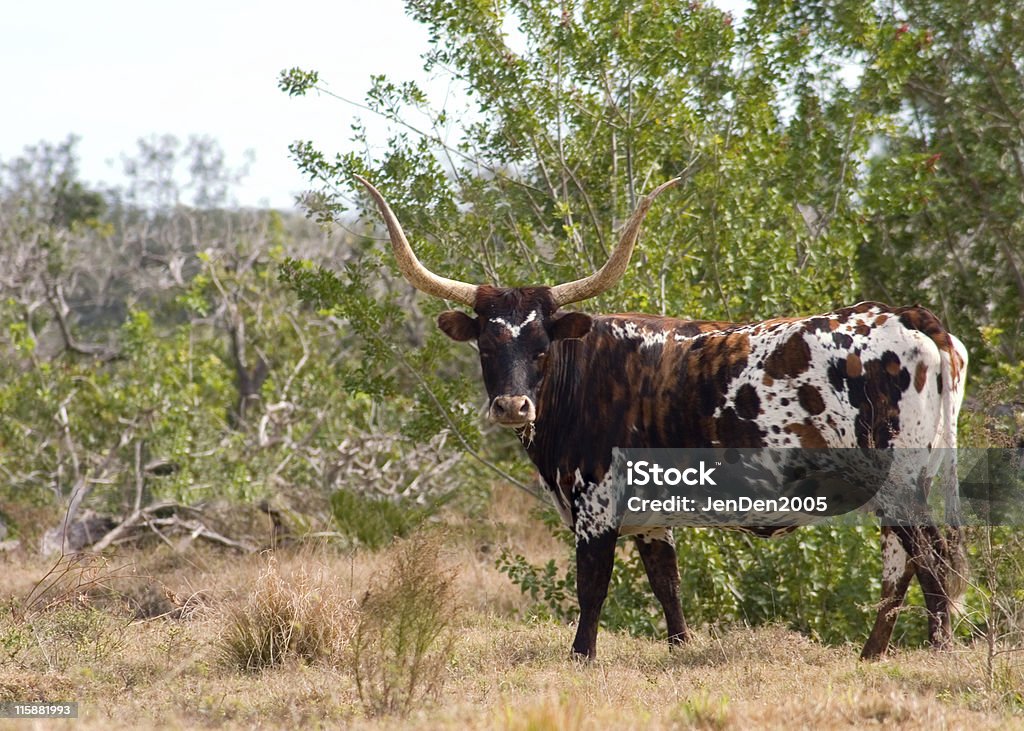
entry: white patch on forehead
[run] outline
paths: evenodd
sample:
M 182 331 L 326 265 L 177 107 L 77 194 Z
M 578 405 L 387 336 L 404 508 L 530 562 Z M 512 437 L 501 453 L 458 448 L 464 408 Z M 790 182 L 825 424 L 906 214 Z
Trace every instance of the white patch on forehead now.
M 632 339 L 641 341 L 641 347 L 651 347 L 657 345 L 664 345 L 667 340 L 668 332 L 652 332 L 646 328 L 639 327 L 636 323 L 627 321 L 623 325 L 613 322 L 611 326 L 612 335 L 618 339 Z
M 533 321 L 537 319 L 537 311 L 531 311 L 529 315 L 520 323 L 516 325 L 510 323 L 502 318 L 491 318 L 490 322 L 503 326 L 510 332 L 513 339 L 518 338 L 523 328 Z

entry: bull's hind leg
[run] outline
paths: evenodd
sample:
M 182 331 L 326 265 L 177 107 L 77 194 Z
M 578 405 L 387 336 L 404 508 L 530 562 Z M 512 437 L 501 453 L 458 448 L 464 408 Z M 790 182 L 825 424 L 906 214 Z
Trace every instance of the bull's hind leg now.
M 688 633 L 679 597 L 679 577 L 677 559 L 671 531 L 667 529 L 658 529 L 636 537 L 636 545 L 644 565 L 651 588 L 662 607 L 665 615 L 670 645 L 680 645 L 688 639 Z
M 936 649 L 947 649 L 952 643 L 951 610 L 952 601 L 950 586 L 955 585 L 960 577 L 953 574 L 961 569 L 954 559 L 960 545 L 953 545 L 955 538 L 948 530 L 946 535 L 936 525 L 898 529 L 905 546 L 914 558 L 917 578 L 923 592 L 929 623 L 929 642 Z
M 882 562 L 883 566 L 882 593 L 874 626 L 861 654 L 861 659 L 874 659 L 886 654 L 898 614 L 915 571 L 915 567 L 895 530 L 884 525 L 881 530 Z
M 596 640 L 601 609 L 607 594 L 614 562 L 617 531 L 613 529 L 607 529 L 597 535 L 585 537 L 577 533 L 576 560 L 577 568 L 577 593 L 580 610 L 579 622 L 572 648 L 573 655 L 580 659 L 593 660 L 596 656 Z

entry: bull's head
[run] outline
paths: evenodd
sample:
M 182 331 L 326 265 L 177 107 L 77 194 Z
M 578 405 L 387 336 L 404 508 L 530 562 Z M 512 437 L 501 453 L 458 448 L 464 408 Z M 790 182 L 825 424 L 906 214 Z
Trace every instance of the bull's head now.
M 625 226 L 617 246 L 600 270 L 585 278 L 549 287 L 498 288 L 487 285 L 473 285 L 434 274 L 421 264 L 413 252 L 400 224 L 383 196 L 364 178 L 356 176 L 374 199 L 386 224 L 400 271 L 413 286 L 428 294 L 462 304 L 474 310 L 476 318 L 459 311 L 446 311 L 439 316 L 438 325 L 443 332 L 456 341 L 477 340 L 485 386 L 489 396 L 489 419 L 508 427 L 526 427 L 537 418 L 537 389 L 543 377 L 550 344 L 557 339 L 582 337 L 590 331 L 591 317 L 581 313 L 559 313 L 560 306 L 594 297 L 615 285 L 624 274 L 636 242 L 643 219 L 657 195 L 678 182 L 678 177 L 662 184 L 642 199 Z

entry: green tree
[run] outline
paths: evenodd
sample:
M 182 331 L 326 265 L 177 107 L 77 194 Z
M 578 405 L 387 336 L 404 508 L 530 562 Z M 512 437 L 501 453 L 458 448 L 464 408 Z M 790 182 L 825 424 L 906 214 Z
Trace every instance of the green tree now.
M 340 216 L 354 199 L 364 221 L 376 213 L 350 176 L 362 173 L 384 192 L 428 268 L 460 280 L 508 285 L 567 281 L 599 267 L 639 196 L 670 176 L 683 175 L 684 185 L 658 200 L 624 282 L 585 307 L 592 310 L 637 310 L 700 318 L 737 320 L 811 312 L 854 301 L 862 289 L 856 267 L 865 239 L 866 208 L 880 179 L 869 174 L 873 141 L 901 129 L 899 105 L 879 104 L 863 83 L 847 81 L 849 64 L 878 68 L 876 76 L 897 86 L 908 61 L 885 70 L 892 47 L 886 24 L 866 2 L 840 8 L 757 2 L 740 24 L 712 5 L 642 2 L 429 2 L 412 0 L 406 8 L 430 30 L 430 47 L 424 55 L 428 71 L 449 74 L 464 88 L 468 109 L 435 107 L 417 85 L 373 76 L 365 106 L 392 122 L 393 134 L 378 158 L 369 154 L 364 131 L 357 125 L 352 152 L 329 160 L 308 140 L 291 147 L 300 168 L 322 187 L 306 201 L 321 221 Z M 761 621 L 777 612 L 797 625 L 834 641 L 863 634 L 878 581 L 874 530 L 804 532 L 757 554 L 743 537 L 720 533 L 688 533 L 680 548 L 685 583 L 702 601 L 695 619 L 720 617 Z M 415 366 L 423 405 L 443 418 L 416 412 L 416 433 L 425 437 L 447 422 L 457 425 L 469 444 L 495 459 L 517 459 L 512 438 L 480 441 L 478 419 L 464 408 L 480 390 L 471 351 L 449 348 L 433 330 L 379 347 L 379 332 L 406 333 L 423 312 L 434 315 L 444 304 L 428 300 L 400 304 L 399 293 L 372 287 L 395 276 L 390 254 L 374 240 L 362 260 L 335 275 L 293 261 L 285 276 L 304 297 L 336 312 L 364 341 L 366 383 L 392 372 L 396 357 Z M 634 598 L 647 595 L 636 555 L 620 556 L 606 623 L 648 632 L 657 624 Z M 502 566 L 523 589 L 557 606 L 573 579 L 550 566 L 533 568 L 507 555 Z M 283 71 L 280 85 L 289 95 L 324 89 L 313 70 Z M 810 596 L 860 597 L 866 603 L 832 602 L 818 618 L 799 610 Z M 805 558 L 831 541 L 853 564 L 826 565 Z
M 991 367 L 997 377 L 1024 386 L 1024 248 L 1021 243 L 1024 232 L 1024 46 L 1024 12 L 1018 2 L 994 0 L 966 5 L 943 0 L 897 2 L 881 24 L 888 46 L 884 65 L 866 76 L 865 86 L 897 114 L 900 124 L 881 140 L 882 153 L 871 164 L 865 211 L 868 223 L 861 259 L 867 290 L 889 299 L 932 303 L 953 330 L 968 343 L 976 373 Z
M 353 192 L 366 221 L 373 214 L 350 174 L 366 174 L 386 195 L 429 268 L 466 281 L 512 284 L 563 282 L 599 266 L 640 194 L 672 175 L 684 174 L 684 186 L 661 200 L 647 219 L 645 237 L 623 284 L 586 306 L 591 309 L 640 310 L 702 318 L 735 320 L 812 311 L 851 301 L 859 290 L 854 269 L 862 215 L 855 205 L 862 182 L 857 174 L 875 128 L 884 122 L 841 82 L 838 64 L 823 66 L 804 27 L 789 28 L 772 8 L 757 9 L 738 32 L 732 17 L 711 6 L 605 2 L 409 3 L 409 12 L 431 30 L 431 46 L 424 56 L 429 71 L 451 73 L 471 108 L 434 108 L 417 85 L 373 76 L 366 105 L 392 122 L 394 133 L 378 160 L 355 152 L 328 159 L 309 140 L 291 146 L 299 166 L 321 189 L 306 198 L 312 214 L 326 221 L 348 209 Z M 474 406 L 480 386 L 450 376 L 477 370 L 469 350 L 452 351 L 428 324 L 443 303 L 409 298 L 407 286 L 383 292 L 373 284 L 395 276 L 390 254 L 375 242 L 361 261 L 341 271 L 341 280 L 295 263 L 285 275 L 310 300 L 333 308 L 361 337 L 366 353 L 363 375 L 369 393 L 384 395 L 382 374 L 392 374 L 397 350 L 419 375 L 414 385 L 423 389 L 409 431 L 423 437 L 454 425 L 472 449 L 481 442 Z M 281 88 L 294 96 L 319 85 L 318 73 L 294 69 L 281 73 Z M 410 351 L 398 341 L 378 342 L 381 333 L 409 333 L 426 347 Z M 357 125 L 353 148 L 367 150 L 364 131 Z M 515 25 L 521 30 L 513 39 L 505 30 Z M 427 118 L 419 128 L 407 120 Z
M 710 6 L 652 3 L 502 3 L 485 7 L 473 2 L 412 2 L 408 10 L 431 30 L 432 47 L 425 55 L 429 71 L 448 70 L 470 90 L 473 107 L 453 146 L 444 144 L 439 131 L 452 124 L 453 110 L 432 108 L 417 86 L 375 77 L 366 104 L 395 123 L 396 133 L 380 161 L 351 154 L 327 161 L 308 141 L 293 146 L 299 165 L 314 179 L 329 183 L 317 201 L 323 211 L 336 213 L 346 206 L 337 189 L 351 189 L 350 172 L 367 173 L 386 194 L 427 261 L 448 274 L 472 282 L 520 283 L 562 281 L 598 266 L 639 195 L 671 175 L 688 174 L 681 193 L 658 206 L 647 222 L 647 238 L 623 285 L 591 305 L 736 319 L 815 309 L 850 299 L 854 294 L 855 213 L 850 206 L 857 162 L 866 152 L 874 118 L 836 78 L 836 69 L 815 69 L 815 83 L 791 84 L 793 77 L 809 77 L 809 41 L 777 36 L 785 30 L 772 12 L 763 11 L 737 32 L 731 17 Z M 300 93 L 317 79 L 298 71 L 284 76 L 281 84 L 291 93 Z M 422 133 L 402 126 L 415 110 L 432 121 Z M 795 204 L 819 211 L 814 228 L 808 226 Z M 514 45 L 504 30 L 515 22 L 522 32 Z

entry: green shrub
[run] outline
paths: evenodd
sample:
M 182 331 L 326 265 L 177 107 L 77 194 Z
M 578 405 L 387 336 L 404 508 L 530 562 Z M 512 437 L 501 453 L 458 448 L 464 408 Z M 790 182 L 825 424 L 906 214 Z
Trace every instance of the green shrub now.
M 881 568 L 877 526 L 867 525 L 827 525 L 804 528 L 780 539 L 766 540 L 726 530 L 680 529 L 675 532 L 684 612 L 690 625 L 736 622 L 757 625 L 780 620 L 792 628 L 833 644 L 862 641 L 872 624 L 880 591 Z M 602 612 L 602 627 L 613 630 L 625 630 L 636 636 L 658 637 L 665 631 L 661 609 L 650 590 L 641 559 L 632 544 L 623 542 L 617 552 L 608 596 Z M 564 621 L 574 620 L 578 611 L 575 593 L 575 565 L 571 534 L 561 528 L 553 529 L 566 545 L 569 553 L 564 572 L 554 560 L 542 565 L 531 564 L 522 556 L 503 551 L 497 560 L 497 568 L 534 601 L 532 615 Z M 901 642 L 916 645 L 926 642 L 927 628 L 923 612 L 905 611 L 897 628 Z M 919 590 L 913 585 L 907 601 L 910 607 L 923 605 Z
M 120 653 L 124 646 L 126 619 L 77 602 L 65 602 L 19 617 L 12 616 L 0 619 L 0 664 L 27 670 L 61 674 L 76 666 L 100 667 Z
M 333 492 L 330 499 L 332 515 L 338 530 L 360 545 L 372 549 L 377 549 L 387 545 L 396 538 L 406 537 L 429 514 L 427 509 L 407 501 L 395 502 L 385 499 L 368 497 L 345 490 Z

